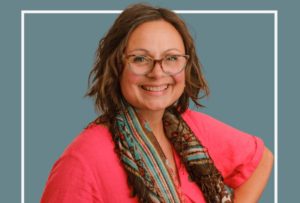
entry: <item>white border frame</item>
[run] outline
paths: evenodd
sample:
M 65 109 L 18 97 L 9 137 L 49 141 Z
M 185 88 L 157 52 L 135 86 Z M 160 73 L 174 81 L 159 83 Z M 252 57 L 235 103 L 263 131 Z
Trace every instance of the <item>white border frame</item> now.
M 173 11 L 179 14 L 272 14 L 274 17 L 274 160 L 275 164 L 274 171 L 274 199 L 275 203 L 278 203 L 278 10 L 175 10 Z M 21 10 L 21 203 L 25 203 L 25 60 L 24 55 L 25 57 L 25 15 L 28 14 L 118 14 L 122 12 L 122 10 Z

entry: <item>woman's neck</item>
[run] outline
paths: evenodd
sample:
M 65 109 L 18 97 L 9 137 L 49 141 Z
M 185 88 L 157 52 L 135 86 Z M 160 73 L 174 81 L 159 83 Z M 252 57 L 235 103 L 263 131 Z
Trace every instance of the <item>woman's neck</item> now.
M 151 128 L 151 129 L 156 136 L 158 136 L 164 132 L 163 128 L 163 124 L 162 119 L 164 112 L 164 110 L 154 111 L 141 110 L 137 110 L 138 114 L 142 117 L 142 119 L 148 122 Z

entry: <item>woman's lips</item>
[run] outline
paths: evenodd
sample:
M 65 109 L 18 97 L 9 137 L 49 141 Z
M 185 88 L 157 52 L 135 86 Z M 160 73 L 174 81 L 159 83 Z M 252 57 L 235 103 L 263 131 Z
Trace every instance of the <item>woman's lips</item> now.
M 165 84 L 167 85 L 161 85 L 157 86 L 156 84 L 156 86 L 148 85 L 141 85 L 141 88 L 147 91 L 152 92 L 161 92 L 165 90 L 169 87 L 169 84 Z

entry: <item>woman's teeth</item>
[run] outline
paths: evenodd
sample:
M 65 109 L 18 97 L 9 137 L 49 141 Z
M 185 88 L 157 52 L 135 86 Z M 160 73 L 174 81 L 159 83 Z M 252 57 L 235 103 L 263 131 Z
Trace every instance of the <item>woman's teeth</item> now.
M 144 90 L 156 92 L 162 91 L 168 88 L 168 85 L 156 86 L 142 86 L 144 85 L 141 86 Z

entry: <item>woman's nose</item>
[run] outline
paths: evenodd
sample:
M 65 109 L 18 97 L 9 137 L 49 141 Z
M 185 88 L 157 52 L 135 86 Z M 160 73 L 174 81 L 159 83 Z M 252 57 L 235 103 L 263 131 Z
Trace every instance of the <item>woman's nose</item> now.
M 151 71 L 146 75 L 149 77 L 161 77 L 165 75 L 164 70 L 163 72 L 162 61 L 155 60 L 157 61 L 154 61 L 153 67 Z

